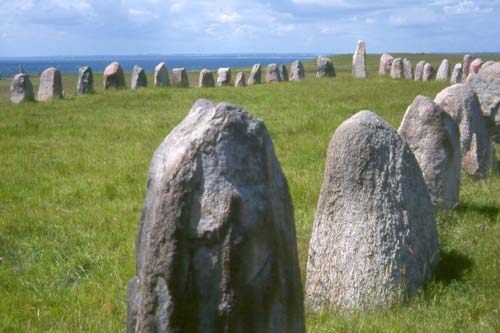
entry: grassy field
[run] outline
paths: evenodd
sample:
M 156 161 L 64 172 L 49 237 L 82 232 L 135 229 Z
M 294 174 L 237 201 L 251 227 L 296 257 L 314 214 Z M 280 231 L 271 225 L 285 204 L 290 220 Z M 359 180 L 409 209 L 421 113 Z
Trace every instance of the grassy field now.
M 242 105 L 249 112 L 263 119 L 270 132 L 293 197 L 302 277 L 304 281 L 308 246 L 314 214 L 323 177 L 326 149 L 333 132 L 342 121 L 362 109 L 371 109 L 397 128 L 407 107 L 419 93 L 432 98 L 447 84 L 436 82 L 398 81 L 376 76 L 379 56 L 368 56 L 370 76 L 367 80 L 350 78 L 351 56 L 335 56 L 334 60 L 338 76 L 319 80 L 314 78 L 314 62 L 306 63 L 306 81 L 256 86 L 238 89 L 232 87 L 203 89 L 161 88 L 101 92 L 101 75 L 96 75 L 97 93 L 80 98 L 75 97 L 76 76 L 63 76 L 65 98 L 59 101 L 13 105 L 8 102 L 8 79 L 0 81 L 0 332 L 123 332 L 125 320 L 125 297 L 128 280 L 134 275 L 134 246 L 137 224 L 144 199 L 148 166 L 154 150 L 171 130 L 182 120 L 197 98 L 207 98 L 215 102 L 226 101 Z M 307 332 L 500 332 L 500 269 L 499 265 L 500 175 L 493 175 L 480 183 L 463 176 L 460 207 L 453 211 L 439 213 L 438 220 L 442 254 L 439 270 L 427 288 L 409 302 L 388 310 L 345 314 L 329 311 L 318 314 L 306 313 Z M 424 58 L 437 68 L 443 55 L 407 55 L 415 62 Z M 447 56 L 452 64 L 461 60 L 462 56 Z M 196 83 L 198 73 L 189 73 L 191 84 Z M 486 55 L 483 59 L 500 60 Z

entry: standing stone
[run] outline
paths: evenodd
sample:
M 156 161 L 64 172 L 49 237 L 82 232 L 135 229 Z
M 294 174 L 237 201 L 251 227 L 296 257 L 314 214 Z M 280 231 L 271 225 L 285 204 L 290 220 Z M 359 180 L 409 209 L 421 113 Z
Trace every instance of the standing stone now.
M 172 71 L 172 84 L 178 87 L 182 87 L 185 88 L 189 87 L 189 80 L 185 68 L 174 68 Z
M 352 77 L 357 78 L 366 78 L 367 76 L 366 65 L 366 48 L 365 43 L 363 40 L 359 40 L 355 51 L 353 55 Z
M 51 99 L 62 98 L 62 83 L 60 71 L 53 67 L 50 67 L 42 72 L 39 83 L 38 93 L 37 97 L 38 101 L 46 101 Z
M 245 87 L 246 85 L 245 75 L 244 72 L 238 72 L 235 79 L 235 87 Z
M 473 73 L 476 74 L 478 73 L 483 64 L 483 62 L 481 58 L 477 58 L 473 61 L 472 61 L 469 67 L 469 75 Z
M 404 58 L 406 59 L 403 60 L 404 74 L 405 79 L 409 80 L 413 80 L 414 79 L 413 66 L 412 62 L 408 59 Z
M 435 78 L 435 70 L 433 66 L 430 63 L 426 63 L 424 67 L 422 80 L 425 81 L 429 81 Z
M 228 86 L 230 85 L 231 77 L 231 69 L 229 68 L 219 68 L 218 71 L 218 76 L 217 80 L 216 85 L 220 87 L 221 86 Z
M 291 63 L 289 79 L 291 81 L 300 81 L 305 79 L 305 73 L 303 63 L 299 60 L 297 60 Z
M 205 68 L 200 71 L 198 86 L 201 87 L 215 87 L 215 83 L 213 75 L 209 70 Z
M 459 195 L 461 159 L 460 134 L 458 126 L 454 119 L 429 98 L 418 95 L 406 111 L 398 132 L 409 146 L 418 162 L 429 190 L 431 199 L 436 207 L 446 209 L 455 208 L 459 201 Z
M 137 65 L 134 65 L 131 78 L 131 90 L 135 90 L 142 87 L 147 87 L 147 78 L 145 72 L 143 68 Z
M 157 87 L 165 87 L 170 86 L 170 82 L 168 72 L 168 70 L 164 62 L 162 62 L 156 66 L 154 72 L 154 86 Z
M 289 79 L 288 71 L 287 70 L 286 65 L 282 64 L 280 64 L 279 66 L 278 64 L 278 69 L 281 81 L 288 81 Z
M 424 68 L 427 63 L 426 61 L 421 61 L 419 62 L 418 62 L 415 68 L 415 81 L 423 81 L 423 78 Z
M 456 84 L 461 82 L 462 74 L 462 65 L 461 63 L 457 63 L 454 67 L 453 71 L 451 75 L 451 79 L 450 80 L 451 84 Z
M 78 79 L 77 84 L 77 95 L 80 96 L 93 92 L 93 74 L 92 70 L 89 66 L 79 67 Z
M 463 65 L 462 82 L 465 82 L 469 74 L 470 65 L 474 59 L 471 55 L 467 54 L 466 56 L 465 54 L 463 61 Z
M 394 58 L 389 54 L 382 54 L 381 58 L 380 59 L 380 63 L 378 73 L 380 75 L 391 75 L 392 65 Z
M 378 306 L 389 306 L 400 302 L 402 298 L 413 295 L 430 277 L 438 262 L 439 248 L 434 209 L 419 166 L 412 152 L 392 126 L 371 111 L 361 111 L 340 125 L 335 132 L 328 147 L 325 175 L 316 213 L 309 250 L 306 285 L 306 304 L 315 311 L 332 306 L 338 309 L 368 309 Z
M 136 244 L 136 276 L 130 281 L 127 299 L 127 332 L 304 332 L 304 314 L 292 203 L 286 180 L 275 155 L 271 139 L 263 122 L 235 105 L 224 103 L 214 105 L 206 100 L 199 100 L 194 105 L 188 115 L 167 137 L 154 154 L 150 167 L 146 198 L 139 225 Z
M 275 64 L 269 64 L 266 69 L 266 76 L 265 78 L 267 83 L 278 83 L 281 81 L 278 69 L 278 66 Z
M 331 59 L 327 57 L 321 56 L 320 55 L 317 59 L 317 78 L 328 77 L 335 77 L 336 75 L 333 63 Z
M 105 68 L 103 75 L 103 84 L 104 90 L 113 90 L 125 88 L 126 84 L 123 70 L 121 66 L 118 62 L 113 62 Z
M 479 70 L 479 74 L 482 76 L 494 78 L 500 78 L 500 62 L 495 62 L 495 63 L 485 67 L 484 66 Z
M 262 75 L 261 66 L 260 64 L 256 64 L 252 67 L 247 83 L 250 87 L 250 85 L 261 84 L 261 77 Z
M 404 74 L 403 69 L 403 60 L 400 58 L 394 58 L 393 61 L 391 71 L 391 78 L 396 79 L 402 79 Z
M 438 81 L 442 81 L 444 82 L 449 80 L 450 74 L 450 65 L 448 60 L 447 59 L 443 59 L 438 69 L 436 76 L 436 80 Z
M 462 167 L 465 172 L 476 178 L 482 178 L 486 177 L 489 166 L 490 158 L 490 144 L 488 136 L 487 126 L 481 112 L 481 107 L 477 95 L 469 85 L 461 83 L 454 85 L 443 90 L 436 96 L 435 100 L 459 125 L 462 156 Z
M 10 98 L 11 102 L 17 104 L 26 101 L 34 101 L 34 95 L 33 86 L 31 80 L 29 79 L 29 75 L 23 73 L 19 73 L 14 76 L 11 83 L 10 90 Z

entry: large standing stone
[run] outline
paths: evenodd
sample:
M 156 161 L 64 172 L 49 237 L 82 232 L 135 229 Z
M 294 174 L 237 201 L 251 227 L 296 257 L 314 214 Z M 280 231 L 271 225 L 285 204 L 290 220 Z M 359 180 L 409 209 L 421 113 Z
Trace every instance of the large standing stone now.
M 201 87 L 214 87 L 215 85 L 215 83 L 213 75 L 209 70 L 205 68 L 200 71 L 199 78 L 198 86 Z
M 404 73 L 404 77 L 408 80 L 412 80 L 414 79 L 413 66 L 412 62 L 408 59 L 405 58 L 403 61 Z
M 167 137 L 154 154 L 149 173 L 146 198 L 139 225 L 136 246 L 136 276 L 130 281 L 127 299 L 127 332 L 304 332 L 304 314 L 292 203 L 286 180 L 275 155 L 271 139 L 262 120 L 253 117 L 238 106 L 225 103 L 214 105 L 206 100 L 199 100 L 194 105 L 188 115 Z
M 297 60 L 291 63 L 289 79 L 291 81 L 297 81 L 304 80 L 305 76 L 305 73 L 303 63 L 299 60 Z
M 172 83 L 174 86 L 186 88 L 189 87 L 189 80 L 185 68 L 174 68 L 172 71 Z
M 333 63 L 331 59 L 327 57 L 321 56 L 320 55 L 317 59 L 317 78 L 328 77 L 335 77 L 336 75 Z
M 105 68 L 103 75 L 103 86 L 105 90 L 113 90 L 125 88 L 126 84 L 123 70 L 121 66 L 118 62 L 113 62 Z
M 34 101 L 34 95 L 33 86 L 31 80 L 29 79 L 29 75 L 23 73 L 19 73 L 14 76 L 11 83 L 10 90 L 10 99 L 12 103 L 20 103 L 26 101 Z
M 219 68 L 218 71 L 218 76 L 216 84 L 218 86 L 226 86 L 230 85 L 231 77 L 231 69 L 229 68 Z
M 428 280 L 435 268 L 439 257 L 439 248 L 435 217 L 435 211 L 419 166 L 413 154 L 393 127 L 370 111 L 361 111 L 339 126 L 332 137 L 328 148 L 324 180 L 316 212 L 309 252 L 306 287 L 306 304 L 314 310 L 332 306 L 341 309 L 364 309 L 398 303 L 403 297 L 412 295 Z
M 391 71 L 391 78 L 396 79 L 402 79 L 404 74 L 403 69 L 403 60 L 400 58 L 394 58 L 393 61 Z
M 448 81 L 450 76 L 450 65 L 448 60 L 447 59 L 443 59 L 438 69 L 436 76 L 436 80 L 439 81 Z
M 456 84 L 461 82 L 462 74 L 462 65 L 461 63 L 457 63 L 454 67 L 450 80 L 451 84 Z
M 446 209 L 454 208 L 459 203 L 459 194 L 461 162 L 460 132 L 457 124 L 453 118 L 429 98 L 422 96 L 417 96 L 406 112 L 398 131 L 413 152 L 418 162 L 429 190 L 432 201 L 436 207 Z
M 154 86 L 157 87 L 165 87 L 170 86 L 170 81 L 168 73 L 168 69 L 165 64 L 166 63 L 162 62 L 156 66 L 154 72 Z
M 494 78 L 500 78 L 500 62 L 494 62 L 496 63 L 490 65 L 483 68 L 482 66 L 480 70 L 479 69 L 479 74 L 482 76 Z
M 477 58 L 473 61 L 472 61 L 469 67 L 469 75 L 472 74 L 477 74 L 482 66 L 483 64 L 483 62 L 481 58 Z
M 38 93 L 37 97 L 38 101 L 46 101 L 51 99 L 62 98 L 62 83 L 60 71 L 53 67 L 50 67 L 43 71 L 40 77 L 39 84 Z
M 93 92 L 93 74 L 92 70 L 89 66 L 79 67 L 78 79 L 77 84 L 77 95 L 80 96 Z
M 489 168 L 490 156 L 490 142 L 488 136 L 487 125 L 482 115 L 481 108 L 477 95 L 469 85 L 461 83 L 454 85 L 443 90 L 436 96 L 435 100 L 444 110 L 450 114 L 455 121 L 459 124 L 462 155 L 462 166 L 463 170 L 473 177 L 480 178 L 484 178 L 487 174 Z
M 380 63 L 378 73 L 380 75 L 390 75 L 394 58 L 389 54 L 382 54 L 381 58 L 380 59 Z
M 426 63 L 424 67 L 422 80 L 425 81 L 429 81 L 435 78 L 435 70 L 433 66 L 430 63 Z
M 260 64 L 256 64 L 252 67 L 247 83 L 250 87 L 250 85 L 261 84 L 261 80 L 262 74 L 261 66 Z
M 145 72 L 143 68 L 137 65 L 134 65 L 131 78 L 131 90 L 135 90 L 142 87 L 147 87 L 147 78 Z
M 423 81 L 423 78 L 424 68 L 427 63 L 426 61 L 421 61 L 419 62 L 418 62 L 415 68 L 415 81 Z
M 468 54 L 464 56 L 463 63 L 462 82 L 466 82 L 465 81 L 467 78 L 469 73 L 470 65 L 474 59 L 471 55 Z
M 288 81 L 289 79 L 288 71 L 287 70 L 286 65 L 282 64 L 280 64 L 279 66 L 278 64 L 278 69 L 280 76 L 281 81 Z
M 244 72 L 238 72 L 235 79 L 235 87 L 245 87 L 246 85 L 245 75 Z
M 267 83 L 278 83 L 281 81 L 279 73 L 277 64 L 269 64 L 266 69 L 266 74 L 265 78 Z
M 356 78 L 366 78 L 367 76 L 366 63 L 366 48 L 365 43 L 363 40 L 359 40 L 355 51 L 353 55 L 352 76 Z

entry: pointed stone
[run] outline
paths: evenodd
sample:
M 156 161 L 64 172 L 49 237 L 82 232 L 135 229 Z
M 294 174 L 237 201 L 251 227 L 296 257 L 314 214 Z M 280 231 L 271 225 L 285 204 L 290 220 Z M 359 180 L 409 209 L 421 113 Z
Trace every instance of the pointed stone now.
M 477 74 L 481 68 L 483 64 L 483 62 L 481 58 L 477 58 L 473 61 L 472 61 L 469 67 L 469 75 L 475 73 L 473 74 Z
M 429 63 L 426 63 L 424 67 L 422 80 L 425 81 L 429 81 L 435 78 L 435 74 L 436 74 L 434 67 Z
M 450 83 L 453 85 L 461 82 L 462 74 L 462 65 L 461 63 L 457 63 L 454 67 L 452 74 L 451 73 Z
M 250 86 L 250 85 L 261 84 L 261 80 L 262 74 L 261 65 L 259 64 L 254 64 L 252 68 L 250 74 L 248 78 L 247 84 Z
M 246 85 L 246 81 L 244 72 L 238 72 L 235 79 L 235 87 L 245 87 Z
M 174 68 L 172 71 L 172 85 L 179 87 L 188 88 L 189 86 L 189 80 L 185 68 Z
M 131 81 L 131 90 L 135 90 L 139 88 L 143 88 L 147 87 L 147 78 L 145 72 L 143 68 L 137 65 L 134 65 L 132 72 Z
M 295 60 L 291 65 L 289 79 L 291 81 L 300 81 L 305 79 L 305 73 L 303 63 L 299 60 Z
M 279 66 L 278 64 L 278 69 L 281 81 L 288 81 L 289 79 L 289 75 L 286 66 L 287 65 L 281 64 Z
M 219 68 L 218 71 L 218 77 L 216 82 L 216 86 L 220 86 L 218 87 L 224 86 L 228 86 L 230 85 L 231 77 L 231 69 L 229 68 Z
M 413 65 L 411 61 L 405 58 L 403 61 L 404 73 L 404 75 L 405 79 L 409 80 L 413 80 L 414 79 L 413 66 Z
M 270 84 L 276 83 L 278 83 L 282 80 L 280 78 L 277 64 L 269 64 L 266 69 L 266 76 L 265 78 L 267 83 L 272 83 Z
M 93 74 L 92 70 L 89 66 L 79 67 L 78 79 L 77 84 L 77 94 L 78 96 L 82 96 L 93 92 Z
M 389 54 L 382 54 L 380 61 L 378 73 L 380 75 L 390 75 L 394 58 Z
M 438 69 L 436 76 L 436 80 L 438 81 L 442 81 L 444 82 L 449 80 L 450 74 L 450 65 L 448 60 L 447 59 L 443 59 Z
M 10 98 L 11 102 L 17 104 L 26 101 L 34 101 L 34 95 L 33 86 L 28 74 L 20 73 L 14 76 L 11 83 L 10 90 Z
M 357 78 L 366 78 L 367 76 L 366 63 L 366 48 L 365 43 L 363 40 L 359 40 L 355 51 L 353 55 L 352 77 Z
M 212 72 L 205 68 L 200 71 L 199 78 L 198 86 L 201 87 L 215 87 L 215 82 Z
M 333 63 L 331 59 L 327 57 L 321 56 L 320 55 L 317 59 L 317 78 L 328 77 L 335 77 L 336 75 Z
M 45 101 L 53 99 L 57 99 L 62 98 L 62 82 L 61 75 L 60 71 L 53 67 L 50 67 L 42 72 L 40 78 L 37 99 L 39 101 Z
M 403 69 L 403 59 L 399 58 L 395 58 L 397 59 L 393 59 L 393 61 L 391 71 L 391 78 L 396 79 L 402 79 L 404 74 Z
M 165 63 L 161 62 L 155 67 L 154 74 L 154 86 L 157 87 L 166 87 L 170 86 L 170 81 L 168 72 L 168 68 L 167 68 Z
M 415 81 L 423 81 L 423 78 L 424 68 L 427 63 L 428 62 L 421 60 L 423 61 L 418 62 L 415 68 Z
M 114 90 L 121 89 L 126 87 L 125 79 L 123 70 L 121 66 L 118 62 L 113 62 L 105 68 L 103 75 L 103 84 L 104 90 Z
M 464 56 L 462 70 L 462 82 L 465 82 L 469 74 L 470 65 L 474 59 L 471 55 L 468 54 Z

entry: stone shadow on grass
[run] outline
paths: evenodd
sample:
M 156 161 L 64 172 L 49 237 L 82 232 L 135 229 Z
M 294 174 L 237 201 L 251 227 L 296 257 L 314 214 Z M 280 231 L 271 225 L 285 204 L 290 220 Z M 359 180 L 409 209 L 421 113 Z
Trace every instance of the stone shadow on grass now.
M 447 285 L 454 281 L 460 281 L 463 277 L 465 272 L 469 270 L 474 264 L 473 260 L 469 257 L 455 250 L 449 251 L 441 251 L 441 259 L 438 267 L 434 275 L 434 279 Z
M 491 221 L 495 221 L 497 217 L 500 213 L 500 207 L 492 205 L 479 205 L 472 203 L 466 203 L 458 206 L 457 211 L 459 212 L 463 212 L 472 211 L 490 219 Z

